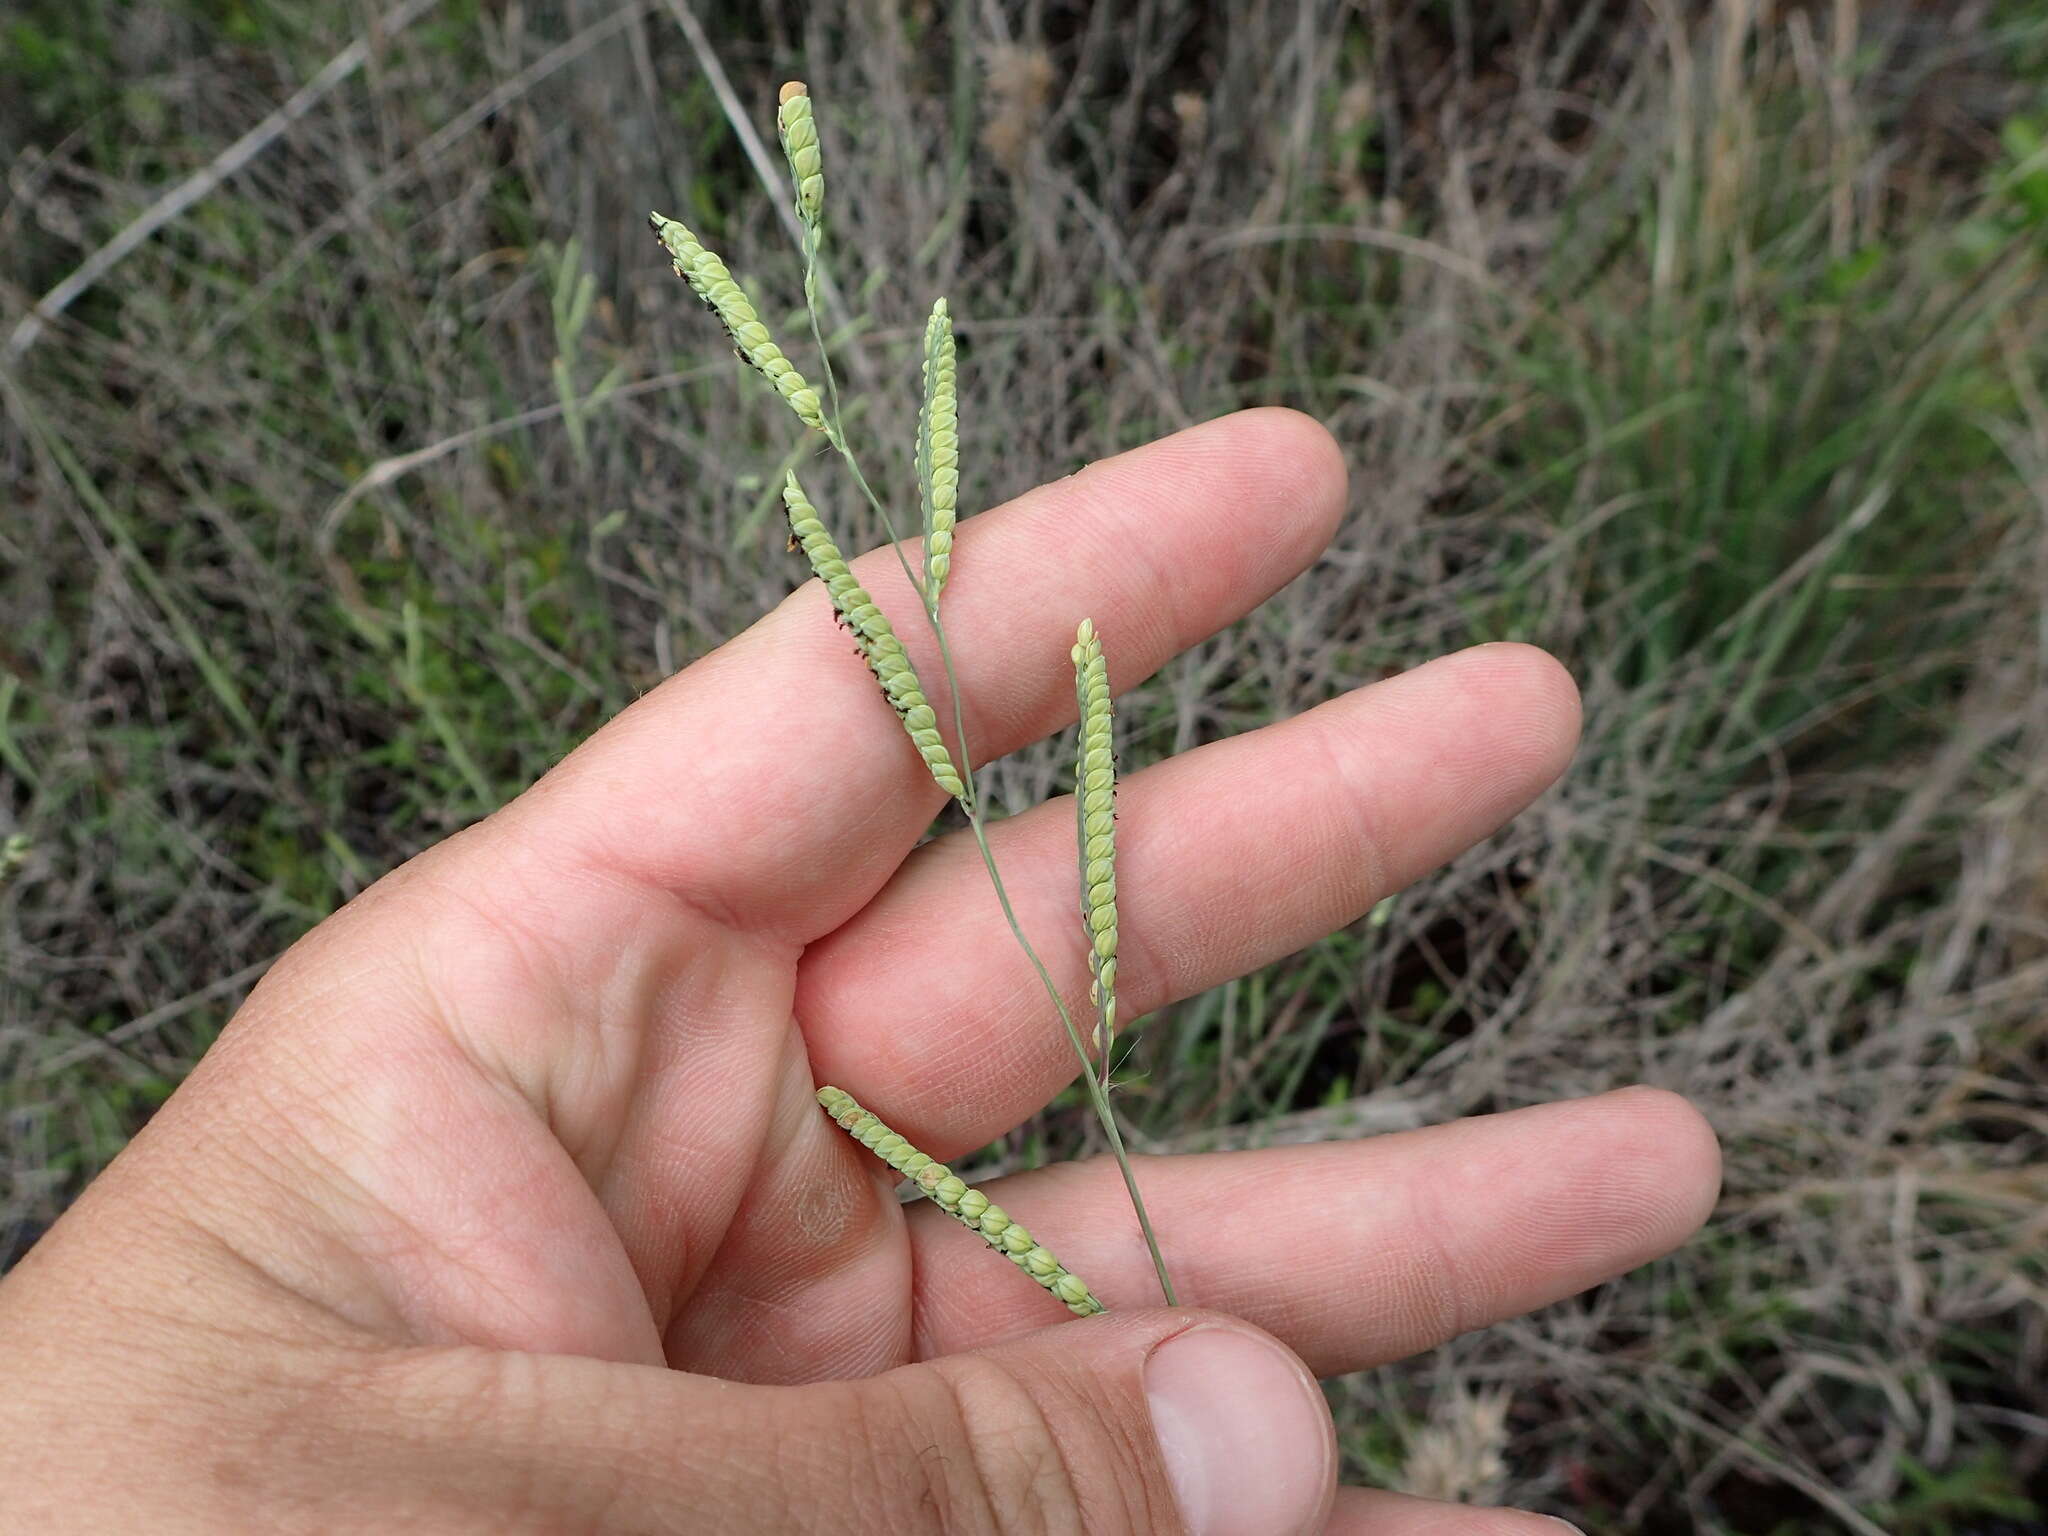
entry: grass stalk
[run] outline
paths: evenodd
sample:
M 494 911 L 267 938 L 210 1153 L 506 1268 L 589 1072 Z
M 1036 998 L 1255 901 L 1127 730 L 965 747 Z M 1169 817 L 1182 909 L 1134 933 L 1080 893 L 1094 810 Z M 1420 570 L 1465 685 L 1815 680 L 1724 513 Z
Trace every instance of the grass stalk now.
M 1107 1094 L 1107 1039 L 1101 1075 L 1053 977 L 1021 925 L 989 843 L 984 805 L 976 784 L 975 767 L 965 725 L 962 695 L 953 649 L 935 595 L 909 561 L 892 513 L 869 481 L 843 429 L 841 406 L 818 300 L 821 220 L 812 210 L 802 210 L 803 283 L 806 311 L 824 384 L 825 436 L 879 520 L 905 576 L 919 600 L 939 650 L 954 721 L 962 793 L 958 798 L 1009 929 L 1031 965 L 1059 1017 L 1078 1060 L 1090 1100 L 1118 1166 L 1167 1304 L 1179 1303 Z

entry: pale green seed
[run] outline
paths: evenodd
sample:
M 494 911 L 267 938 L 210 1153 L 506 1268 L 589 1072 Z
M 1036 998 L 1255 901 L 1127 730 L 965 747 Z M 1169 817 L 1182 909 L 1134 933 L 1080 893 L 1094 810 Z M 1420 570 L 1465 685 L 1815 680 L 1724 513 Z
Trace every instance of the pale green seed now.
M 777 346 L 759 317 L 751 300 L 717 255 L 702 245 L 687 227 L 656 212 L 650 214 L 650 223 L 673 260 L 675 270 L 720 318 L 741 357 L 769 380 L 805 424 L 819 431 L 826 430 L 820 398 Z
M 935 613 L 949 571 L 957 511 L 959 468 L 956 347 L 946 300 L 942 297 L 935 302 L 928 321 L 923 354 L 923 402 L 918 423 L 917 461 L 924 525 L 926 607 Z
M 937 784 L 956 799 L 964 798 L 965 787 L 936 726 L 936 716 L 928 704 L 911 663 L 887 619 L 857 581 L 792 472 L 788 474 L 783 492 L 792 539 L 801 547 L 836 608 L 856 637 L 859 649 Z
M 1060 1265 L 1056 1257 L 982 1194 L 918 1151 L 838 1088 L 827 1086 L 816 1090 L 817 1101 L 839 1124 L 879 1154 L 892 1147 L 899 1155 L 889 1159 L 893 1167 L 903 1168 L 919 1159 L 914 1184 L 927 1195 L 1079 1316 L 1090 1316 L 1105 1310 L 1083 1281 Z
M 1101 1305 L 1088 1291 L 1086 1285 L 1070 1272 L 1064 1272 L 1052 1278 L 1048 1288 L 1054 1296 L 1079 1315 L 1094 1315 L 1102 1310 Z

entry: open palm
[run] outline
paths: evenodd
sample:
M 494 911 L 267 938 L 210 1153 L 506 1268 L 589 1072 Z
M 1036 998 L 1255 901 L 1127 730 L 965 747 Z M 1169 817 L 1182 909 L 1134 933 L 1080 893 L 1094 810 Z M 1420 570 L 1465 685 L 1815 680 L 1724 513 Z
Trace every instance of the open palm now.
M 590 1413 L 678 1410 L 644 1374 L 592 1378 L 593 1361 L 771 1385 L 848 1380 L 1017 1338 L 1066 1317 L 1062 1308 L 929 1206 L 899 1207 L 888 1174 L 816 1109 L 813 1087 L 837 1082 L 938 1158 L 976 1147 L 1034 1114 L 1077 1068 L 964 833 L 919 842 L 943 801 L 812 582 L 758 624 L 630 708 L 519 801 L 390 876 L 292 950 L 159 1120 L 87 1198 L 89 1212 L 164 1180 L 228 1259 L 370 1350 L 422 1351 L 503 1383 L 512 1357 L 574 1380 Z M 1712 1139 L 1677 1099 L 1632 1092 L 1360 1143 L 1139 1162 L 1137 1172 L 1184 1301 L 1260 1324 L 1322 1375 L 1360 1369 L 1586 1287 L 1671 1246 L 1700 1220 L 1715 1188 Z M 1564 672 L 1537 651 L 1502 645 L 1470 651 L 1132 776 L 1121 796 L 1122 1010 L 1129 1018 L 1242 973 L 1343 924 L 1515 814 L 1564 767 L 1576 735 L 1576 700 Z M 1328 438 L 1302 417 L 1252 411 L 1097 465 L 963 526 L 948 600 L 971 742 L 984 761 L 1072 722 L 1065 647 L 1078 618 L 1096 619 L 1120 689 L 1264 599 L 1316 557 L 1341 512 L 1343 473 Z M 989 1191 L 1085 1277 L 1113 1314 L 1157 1304 L 1157 1287 L 1114 1166 L 1101 1160 L 1001 1179 Z M 1088 970 L 1075 910 L 1072 809 L 1062 802 L 999 823 L 991 837 L 1023 922 L 1073 1003 L 1085 1002 Z M 883 609 L 911 616 L 916 602 L 886 550 L 858 564 Z M 1392 1504 L 1340 1504 L 1366 1529 L 1401 1530 Z M 942 674 L 902 623 L 929 683 Z

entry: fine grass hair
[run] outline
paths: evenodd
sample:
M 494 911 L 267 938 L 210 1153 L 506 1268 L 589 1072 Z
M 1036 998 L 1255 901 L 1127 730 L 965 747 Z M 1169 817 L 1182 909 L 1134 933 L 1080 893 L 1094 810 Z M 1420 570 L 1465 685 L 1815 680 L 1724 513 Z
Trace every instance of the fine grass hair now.
M 934 780 L 962 808 L 1007 923 L 1042 984 L 1076 1055 L 1080 1076 L 1115 1157 L 1167 1303 L 1178 1302 L 1108 1098 L 1110 1050 L 1114 1038 L 1116 929 L 1109 692 L 1101 644 L 1090 621 L 1081 621 L 1073 651 L 1082 724 L 1077 800 L 1082 880 L 1080 897 L 1090 956 L 1091 999 L 1097 1015 L 1093 1055 L 1051 975 L 1021 927 L 989 845 L 941 597 L 951 567 L 959 480 L 957 357 L 950 310 L 943 296 L 932 307 L 922 350 L 922 402 L 914 451 L 922 514 L 922 557 L 913 569 L 887 502 L 874 490 L 846 436 L 818 302 L 825 182 L 816 121 L 807 87 L 793 80 L 779 92 L 777 120 L 801 226 L 805 300 L 824 393 L 812 387 L 772 339 L 744 287 L 687 227 L 657 212 L 649 219 L 676 271 L 723 324 L 739 358 L 767 378 L 805 426 L 821 433 L 879 519 L 936 640 L 949 693 L 955 746 L 947 747 L 938 717 L 891 622 L 858 581 L 793 469 L 782 487 L 792 546 L 802 550 Z M 968 1191 L 947 1208 L 1082 1316 L 1102 1308 L 1087 1290 L 977 1192 Z M 893 1168 L 922 1158 L 839 1090 L 823 1090 L 819 1101 L 843 1123 L 873 1131 L 870 1147 L 886 1141 Z

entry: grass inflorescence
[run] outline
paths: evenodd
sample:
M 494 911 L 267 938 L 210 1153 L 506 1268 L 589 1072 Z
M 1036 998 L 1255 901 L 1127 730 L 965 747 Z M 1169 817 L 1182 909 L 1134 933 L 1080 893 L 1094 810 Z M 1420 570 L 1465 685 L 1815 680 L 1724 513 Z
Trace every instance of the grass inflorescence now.
M 959 458 L 956 348 L 950 312 L 945 297 L 934 301 L 926 329 L 923 352 L 923 399 L 918 426 L 917 467 L 923 513 L 924 539 L 923 579 L 926 608 L 935 619 L 941 592 L 950 570 L 959 481 Z
M 936 639 L 951 699 L 956 747 L 948 749 L 912 664 L 888 618 L 854 576 L 792 469 L 786 474 L 783 494 L 792 541 L 802 549 L 932 776 L 964 812 L 1010 929 L 1040 979 L 1078 1058 L 1082 1079 L 1123 1178 L 1165 1299 L 1178 1302 L 1108 1097 L 1115 1012 L 1114 842 L 1096 825 L 1110 814 L 1109 698 L 1100 640 L 1084 619 L 1074 653 L 1082 707 L 1081 837 L 1084 921 L 1089 935 L 1092 997 L 1098 1010 L 1093 1057 L 1052 977 L 1017 919 L 987 838 L 985 806 L 976 791 L 958 679 L 940 600 L 951 567 L 959 478 L 957 365 L 950 310 L 942 297 L 933 305 L 922 352 L 923 393 L 914 452 L 923 516 L 923 556 L 915 569 L 904 556 L 891 513 L 870 482 L 846 434 L 819 311 L 819 267 L 825 218 L 823 165 L 813 103 L 803 82 L 791 81 L 779 93 L 778 130 L 796 192 L 808 313 L 830 404 L 824 405 L 761 325 L 756 306 L 726 266 L 677 221 L 653 212 L 650 222 L 680 275 L 725 325 L 740 359 L 768 379 L 806 425 L 822 431 L 888 534 Z

